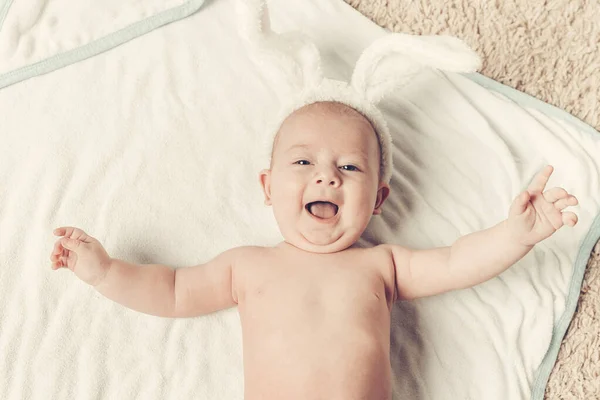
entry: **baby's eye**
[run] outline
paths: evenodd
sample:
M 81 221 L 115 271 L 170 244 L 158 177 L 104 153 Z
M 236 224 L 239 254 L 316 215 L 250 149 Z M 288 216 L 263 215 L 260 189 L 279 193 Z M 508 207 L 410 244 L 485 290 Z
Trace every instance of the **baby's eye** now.
M 310 165 L 310 162 L 307 160 L 300 160 L 298 161 L 297 161 L 293 164 L 306 165 Z
M 341 167 L 339 167 L 343 169 L 343 170 L 352 171 L 359 171 L 358 167 L 357 167 L 353 165 L 345 165 Z

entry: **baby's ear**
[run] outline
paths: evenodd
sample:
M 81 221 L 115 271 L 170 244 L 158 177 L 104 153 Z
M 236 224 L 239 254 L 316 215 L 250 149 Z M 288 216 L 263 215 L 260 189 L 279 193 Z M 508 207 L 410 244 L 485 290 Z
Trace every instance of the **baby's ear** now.
M 373 211 L 373 215 L 378 215 L 382 212 L 381 208 L 384 202 L 387 198 L 388 197 L 390 192 L 390 188 L 388 184 L 384 182 L 381 182 L 378 189 L 377 194 L 377 196 L 375 206 Z
M 269 205 L 273 204 L 271 202 L 271 171 L 268 169 L 263 169 L 259 174 L 259 181 L 263 190 L 265 197 L 265 205 L 271 206 Z

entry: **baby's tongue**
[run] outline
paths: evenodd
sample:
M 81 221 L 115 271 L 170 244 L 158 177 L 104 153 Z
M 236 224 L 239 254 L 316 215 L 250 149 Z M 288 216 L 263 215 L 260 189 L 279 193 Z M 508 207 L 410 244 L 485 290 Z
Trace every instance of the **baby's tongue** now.
M 327 219 L 332 217 L 336 215 L 336 210 L 335 206 L 331 203 L 327 202 L 313 202 L 310 207 L 310 212 L 314 215 L 320 218 Z

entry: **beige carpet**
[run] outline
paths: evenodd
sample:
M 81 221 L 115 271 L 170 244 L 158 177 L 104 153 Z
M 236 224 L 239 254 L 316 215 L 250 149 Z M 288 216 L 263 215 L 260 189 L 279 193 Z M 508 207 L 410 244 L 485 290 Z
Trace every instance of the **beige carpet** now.
M 381 26 L 393 31 L 416 34 L 449 34 L 462 38 L 484 58 L 482 74 L 567 111 L 600 131 L 600 0 L 352 0 L 344 0 L 363 14 Z M 596 246 L 588 263 L 576 314 L 563 341 L 557 362 L 548 382 L 545 399 L 600 399 L 600 241 Z

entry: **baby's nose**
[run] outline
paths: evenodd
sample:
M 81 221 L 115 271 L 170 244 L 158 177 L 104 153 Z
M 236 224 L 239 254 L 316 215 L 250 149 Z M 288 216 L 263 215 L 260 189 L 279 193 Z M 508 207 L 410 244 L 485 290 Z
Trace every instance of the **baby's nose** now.
M 316 178 L 316 184 L 320 185 L 325 184 L 336 187 L 340 185 L 340 179 L 334 174 L 322 174 Z

